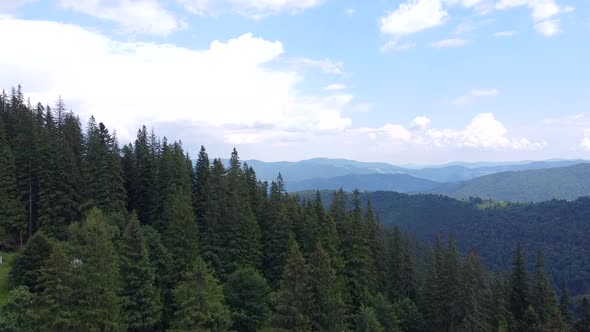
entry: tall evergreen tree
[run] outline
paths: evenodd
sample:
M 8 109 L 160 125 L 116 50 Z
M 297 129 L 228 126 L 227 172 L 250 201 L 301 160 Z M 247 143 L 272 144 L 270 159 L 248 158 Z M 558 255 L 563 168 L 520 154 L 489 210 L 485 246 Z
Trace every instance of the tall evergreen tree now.
M 356 327 L 355 331 L 360 332 L 385 332 L 385 330 L 379 321 L 376 314 L 374 309 L 370 307 L 363 304 L 359 307 L 359 312 L 356 318 Z
M 444 306 L 445 327 L 450 330 L 456 330 L 463 320 L 463 310 L 461 300 L 462 291 L 461 288 L 462 283 L 461 276 L 461 258 L 456 246 L 456 242 L 454 236 L 449 236 L 447 248 L 443 259 L 442 270 L 442 291 Z
M 43 232 L 38 232 L 28 241 L 24 250 L 18 255 L 13 263 L 10 273 L 12 284 L 16 286 L 25 286 L 33 292 L 40 291 L 39 280 L 43 266 L 51 253 L 53 245 Z
M 233 322 L 233 327 L 236 331 L 253 332 L 257 331 L 264 327 L 271 315 L 271 309 L 270 288 L 263 276 L 255 269 L 251 267 L 246 267 L 238 270 L 231 274 L 224 286 L 224 292 L 227 305 L 231 313 L 231 317 Z
M 578 321 L 577 320 L 574 326 L 576 331 L 577 332 L 590 332 L 590 301 L 588 298 L 584 298 L 582 301 L 579 312 L 580 317 Z
M 298 332 L 311 331 L 311 319 L 310 304 L 313 303 L 313 290 L 310 283 L 309 269 L 305 260 L 296 242 L 291 238 L 288 260 L 284 271 L 279 290 L 275 294 L 273 300 L 273 327 L 279 330 L 293 331 Z
M 510 279 L 510 306 L 512 314 L 517 321 L 521 321 L 529 305 L 528 286 L 528 278 L 523 254 L 520 242 L 519 241 L 516 248 L 512 264 L 512 273 Z
M 479 331 L 483 332 L 493 330 L 489 322 L 490 316 L 486 304 L 489 303 L 489 294 L 484 274 L 483 268 L 480 263 L 479 258 L 471 251 L 467 257 L 462 275 L 462 292 L 463 318 L 460 329 L 463 331 Z
M 174 296 L 176 309 L 172 322 L 170 331 L 203 331 L 220 332 L 225 331 L 230 327 L 231 323 L 230 315 L 229 311 L 223 302 L 223 295 L 222 288 L 205 263 L 200 257 L 197 257 L 189 269 L 184 272 L 182 280 L 174 290 Z
M 426 312 L 430 325 L 433 330 L 443 330 L 445 327 L 446 314 L 445 309 L 444 283 L 443 264 L 444 253 L 440 242 L 440 238 L 437 233 L 434 244 L 431 250 L 430 257 L 427 279 L 427 290 L 425 294 L 426 298 L 425 300 Z
M 121 314 L 122 299 L 118 296 L 120 292 L 119 275 L 119 260 L 112 241 L 114 231 L 101 211 L 96 208 L 90 211 L 82 225 L 74 224 L 70 227 L 71 239 L 74 250 L 74 260 L 79 278 L 76 295 L 78 299 L 77 312 L 76 311 L 78 325 L 76 330 L 93 331 L 105 331 L 120 330 L 124 328 L 124 319 Z
M 16 173 L 14 157 L 11 148 L 7 139 L 2 117 L 0 115 L 0 248 L 10 248 L 15 242 L 18 246 L 22 246 L 23 236 L 26 231 L 26 217 L 24 208 L 21 203 L 17 190 Z
M 136 165 L 136 176 L 137 182 L 135 188 L 134 200 L 132 204 L 137 211 L 139 220 L 143 224 L 152 224 L 156 223 L 158 202 L 157 201 L 157 157 L 154 153 L 155 147 L 151 146 L 156 143 L 150 141 L 150 137 L 144 125 L 137 133 L 137 138 L 134 145 L 134 149 Z
M 310 260 L 311 266 L 311 282 L 314 295 L 313 316 L 313 331 L 341 331 L 346 330 L 346 308 L 344 300 L 344 293 L 342 281 L 338 276 L 331 262 L 328 252 L 323 248 L 321 244 L 318 244 Z
M 211 175 L 211 167 L 208 155 L 204 146 L 201 146 L 196 164 L 195 171 L 196 174 L 195 179 L 195 211 L 197 219 L 200 223 L 204 223 L 206 213 L 209 191 L 208 187 Z
M 155 285 L 155 279 L 154 272 L 150 264 L 148 252 L 143 233 L 136 215 L 132 214 L 124 234 L 121 252 L 121 262 L 120 269 L 122 280 L 122 295 L 125 301 L 122 308 L 127 320 L 127 325 L 130 331 L 143 331 L 151 329 L 159 322 L 161 315 L 161 308 L 160 295 Z
M 60 245 L 55 245 L 41 272 L 39 280 L 43 292 L 39 294 L 35 303 L 35 309 L 38 314 L 38 318 L 35 321 L 40 331 L 74 331 L 77 327 L 76 304 L 76 279 L 71 257 L 66 254 Z
M 559 303 L 559 308 L 560 314 L 563 320 L 566 325 L 570 325 L 572 320 L 571 321 L 570 307 L 571 303 L 570 302 L 570 297 L 567 284 L 567 282 L 564 278 L 563 284 L 562 282 Z
M 538 249 L 536 261 L 536 269 L 531 294 L 530 301 L 538 317 L 541 324 L 544 325 L 548 323 L 557 310 L 557 305 L 554 291 L 545 273 L 544 266 L 544 257 L 542 251 Z

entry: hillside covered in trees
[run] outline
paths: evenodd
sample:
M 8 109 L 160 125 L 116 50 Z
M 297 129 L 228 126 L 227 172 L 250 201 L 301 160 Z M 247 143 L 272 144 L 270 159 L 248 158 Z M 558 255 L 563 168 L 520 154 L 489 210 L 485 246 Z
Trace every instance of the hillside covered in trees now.
M 462 255 L 455 237 L 431 237 L 432 247 L 399 227 L 385 228 L 379 224 L 380 199 L 362 200 L 359 191 L 354 191 L 350 204 L 344 191 L 333 194 L 326 209 L 319 193 L 305 200 L 287 193 L 281 175 L 273 182 L 259 181 L 253 168 L 241 163 L 237 151 L 233 151 L 227 168 L 220 159 L 211 160 L 202 146 L 195 166 L 180 142 L 171 142 L 142 127 L 134 142 L 120 147 L 115 134 L 92 117 L 83 130 L 79 120 L 59 98 L 56 107 L 27 105 L 20 88 L 0 97 L 0 250 L 17 252 L 10 273 L 11 289 L 0 307 L 0 331 L 469 331 L 587 331 L 590 324 L 590 304 L 586 299 L 577 304 L 570 300 L 567 282 L 556 292 L 546 276 L 543 253 L 537 252 L 533 271 L 527 268 L 527 254 L 515 239 L 506 239 L 502 245 L 512 249 L 510 269 L 494 271 L 484 268 L 476 251 L 468 250 Z

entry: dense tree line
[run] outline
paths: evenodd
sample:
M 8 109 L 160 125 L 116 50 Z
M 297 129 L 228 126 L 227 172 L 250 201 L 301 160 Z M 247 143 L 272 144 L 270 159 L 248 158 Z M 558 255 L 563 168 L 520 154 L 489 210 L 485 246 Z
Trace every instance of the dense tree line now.
M 590 303 L 583 301 L 580 312 L 572 313 L 567 284 L 562 287 L 559 301 L 546 276 L 542 252 L 538 252 L 535 271 L 529 271 L 520 245 L 515 249 L 512 270 L 500 275 L 487 272 L 474 251 L 461 255 L 453 236 L 442 242 L 437 236 L 430 248 L 397 228 L 383 229 L 370 203 L 364 203 L 356 190 L 349 205 L 344 191 L 335 192 L 325 209 L 320 192 L 308 199 L 287 194 L 281 176 L 271 183 L 258 180 L 253 169 L 241 162 L 235 148 L 228 164 L 210 157 L 202 146 L 195 166 L 179 141 L 170 143 L 142 127 L 135 141 L 120 148 L 115 134 L 91 117 L 84 131 L 79 120 L 60 99 L 55 107 L 27 105 L 19 88 L 0 98 L 0 244 L 4 250 L 21 248 L 11 271 L 12 290 L 0 310 L 0 331 L 437 331 L 587 331 L 590 321 Z

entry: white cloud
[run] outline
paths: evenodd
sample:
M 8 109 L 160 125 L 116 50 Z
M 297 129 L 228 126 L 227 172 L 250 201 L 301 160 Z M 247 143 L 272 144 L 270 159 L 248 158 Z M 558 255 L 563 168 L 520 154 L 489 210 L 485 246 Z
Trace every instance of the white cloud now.
M 471 103 L 475 101 L 480 98 L 487 97 L 497 97 L 501 92 L 497 89 L 473 89 L 468 92 L 464 95 L 457 98 L 453 100 L 453 104 L 460 105 L 466 105 Z
M 304 58 L 297 58 L 290 61 L 295 67 L 302 68 L 306 68 L 319 69 L 325 73 L 329 74 L 340 75 L 344 74 L 342 67 L 343 67 L 343 62 L 336 62 L 330 59 L 325 58 L 320 60 L 316 59 Z
M 395 51 L 399 51 L 400 52 L 409 50 L 415 47 L 415 43 L 409 42 L 401 42 L 398 40 L 390 40 L 381 47 L 381 52 Z
M 544 36 L 551 37 L 556 35 L 562 31 L 560 25 L 559 20 L 555 19 L 548 19 L 535 24 L 535 29 Z
M 545 148 L 548 144 L 544 141 L 532 141 L 526 138 L 516 138 L 509 136 L 507 128 L 490 113 L 484 113 L 476 115 L 467 126 L 463 130 L 430 128 L 430 119 L 423 117 L 418 117 L 413 120 L 410 128 L 419 130 L 408 130 L 404 126 L 397 124 L 387 124 L 378 128 L 361 128 L 357 131 L 371 140 L 388 140 L 392 143 L 399 144 L 429 146 L 433 146 L 439 148 L 470 148 L 488 150 L 498 150 L 502 149 L 511 150 L 529 150 L 533 151 Z
M 530 8 L 532 17 L 535 24 L 535 29 L 541 34 L 548 37 L 553 36 L 561 32 L 559 19 L 556 18 L 559 14 L 572 12 L 575 8 L 568 6 L 561 6 L 554 0 L 500 0 L 496 5 L 496 9 L 501 10 L 524 6 Z
M 124 32 L 142 33 L 158 35 L 167 35 L 184 27 L 184 23 L 177 19 L 174 14 L 165 9 L 158 0 L 58 0 L 59 5 L 64 8 L 118 23 Z
M 0 0 L 0 10 L 10 10 L 23 5 L 34 2 L 39 1 L 37 0 Z
M 346 85 L 340 83 L 337 83 L 329 85 L 324 88 L 325 91 L 338 91 L 346 89 Z
M 418 129 L 422 130 L 427 128 L 430 125 L 431 121 L 428 117 L 422 116 L 418 116 L 412 121 L 411 128 L 414 129 Z
M 517 34 L 517 32 L 512 30 L 506 30 L 508 31 L 503 31 L 495 32 L 494 35 L 496 37 L 509 37 L 513 36 Z
M 588 128 L 584 130 L 584 136 L 581 142 L 580 141 L 580 146 L 582 149 L 590 151 L 590 128 Z
M 465 39 L 459 38 L 449 38 L 451 39 L 446 39 L 431 43 L 431 46 L 435 48 L 455 48 L 464 46 L 470 43 L 470 41 Z
M 401 3 L 396 10 L 386 15 L 380 19 L 380 28 L 382 33 L 395 36 L 405 36 L 438 26 L 443 24 L 448 15 L 444 9 L 440 0 L 408 0 L 407 2 Z
M 275 15 L 285 13 L 292 14 L 321 5 L 326 0 L 177 0 L 177 2 L 184 6 L 189 12 L 199 15 L 203 15 L 208 13 L 217 11 L 222 12 L 230 11 L 256 19 L 271 15 Z
M 347 9 L 345 10 L 347 11 L 345 11 L 348 16 L 352 16 L 355 15 L 357 11 L 355 10 L 357 9 L 351 8 Z
M 75 26 L 51 22 L 1 19 L 0 31 L 19 31 L 19 34 L 6 34 L 2 41 L 13 46 L 0 52 L 0 83 L 5 84 L 22 84 L 30 100 L 53 104 L 57 96 L 63 95 L 69 107 L 80 113 L 83 119 L 93 114 L 110 127 L 115 127 L 122 141 L 131 138 L 140 124 L 169 123 L 175 127 L 190 126 L 201 128 L 224 142 L 260 142 L 271 138 L 277 141 L 325 133 L 340 132 L 351 126 L 351 120 L 342 115 L 342 110 L 350 105 L 353 96 L 345 94 L 333 94 L 329 96 L 301 93 L 297 87 L 304 78 L 304 74 L 291 68 L 273 69 L 266 66 L 283 56 L 283 44 L 278 41 L 268 41 L 248 34 L 226 41 L 214 41 L 207 49 L 193 50 L 176 46 L 150 43 L 116 42 L 103 35 Z M 52 52 L 38 52 L 39 49 L 52 49 Z M 188 130 L 193 135 L 200 131 Z M 0 86 L 7 89 L 11 86 Z

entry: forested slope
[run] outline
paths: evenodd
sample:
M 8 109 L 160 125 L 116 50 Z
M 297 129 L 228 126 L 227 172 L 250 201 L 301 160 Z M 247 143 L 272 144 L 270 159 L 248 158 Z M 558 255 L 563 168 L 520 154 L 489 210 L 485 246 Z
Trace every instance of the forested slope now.
M 524 171 L 504 172 L 481 177 L 462 183 L 443 186 L 433 191 L 458 198 L 478 197 L 486 199 L 521 202 L 538 202 L 550 200 L 554 198 L 569 200 L 574 200 L 580 197 L 590 195 L 590 163 L 581 163 L 573 166 Z
M 106 125 L 91 118 L 83 131 L 78 117 L 60 99 L 55 107 L 27 105 L 20 88 L 0 96 L 0 242 L 1 250 L 18 250 L 10 272 L 11 291 L 0 303 L 0 331 L 412 331 L 528 331 L 563 330 L 570 327 L 582 332 L 590 323 L 590 303 L 583 301 L 579 315 L 573 316 L 566 286 L 559 292 L 561 306 L 557 303 L 556 292 L 547 281 L 541 251 L 533 274 L 527 274 L 527 252 L 508 238 L 502 245 L 513 249 L 512 267 L 503 275 L 490 276 L 475 250 L 460 254 L 457 241 L 452 236 L 444 241 L 433 235 L 431 248 L 399 228 L 384 229 L 377 221 L 376 210 L 385 215 L 386 210 L 372 207 L 388 200 L 387 196 L 372 196 L 373 203 L 363 201 L 358 190 L 349 198 L 341 191 L 334 194 L 327 209 L 319 194 L 304 202 L 286 192 L 281 176 L 272 182 L 258 181 L 255 170 L 241 163 L 235 148 L 226 167 L 220 159 L 211 160 L 202 146 L 195 167 L 180 142 L 171 142 L 141 127 L 134 142 L 120 147 L 116 137 Z M 440 215 L 437 225 L 446 225 L 447 218 L 463 216 L 465 204 L 442 197 L 435 207 L 450 208 L 446 201 L 460 210 Z M 435 219 L 435 208 L 424 215 Z M 405 211 L 400 211 L 397 220 L 405 220 Z M 428 228 L 426 221 L 412 224 Z

